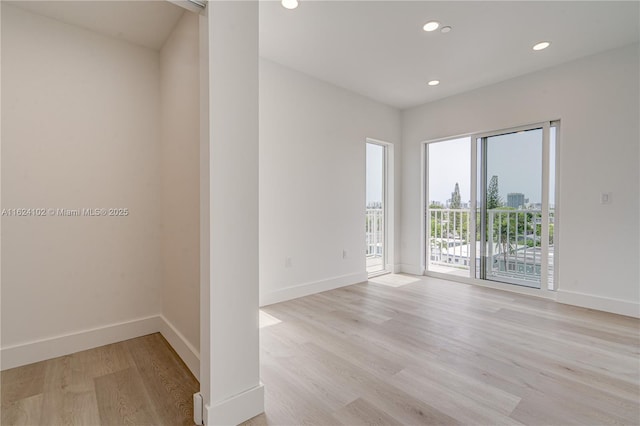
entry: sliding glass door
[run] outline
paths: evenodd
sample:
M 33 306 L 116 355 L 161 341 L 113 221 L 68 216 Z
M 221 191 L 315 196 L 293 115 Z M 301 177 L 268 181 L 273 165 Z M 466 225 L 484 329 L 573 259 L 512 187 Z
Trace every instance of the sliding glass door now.
M 481 230 L 481 265 L 479 278 L 531 287 L 540 288 L 541 283 L 543 223 L 542 192 L 542 163 L 543 131 L 542 127 L 501 134 L 481 138 L 481 163 L 480 176 L 482 199 L 480 222 Z
M 468 137 L 427 143 L 425 151 L 426 184 L 425 229 L 426 272 L 494 281 L 535 288 L 554 288 L 554 269 L 557 264 L 557 252 L 554 248 L 555 204 L 555 157 L 558 123 L 552 122 L 505 131 L 472 135 Z

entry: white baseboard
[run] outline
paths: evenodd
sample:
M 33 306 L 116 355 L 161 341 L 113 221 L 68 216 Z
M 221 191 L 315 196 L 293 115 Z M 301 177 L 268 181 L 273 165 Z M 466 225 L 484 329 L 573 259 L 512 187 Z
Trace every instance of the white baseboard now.
M 424 271 L 423 271 L 422 267 L 417 265 L 403 264 L 399 264 L 397 265 L 398 269 L 398 272 L 405 273 L 413 275 L 418 275 L 422 276 Z
M 264 412 L 264 387 L 261 382 L 259 385 L 226 400 L 216 403 L 211 406 L 207 405 L 205 408 L 205 425 L 209 426 L 218 425 L 222 426 L 237 425 L 258 415 Z
M 167 318 L 159 314 L 160 332 L 184 362 L 197 380 L 200 380 L 199 372 L 200 370 L 200 357 L 199 352 L 173 325 Z
M 387 266 L 386 270 L 391 273 L 394 274 L 402 272 L 401 269 L 401 265 L 399 264 L 387 264 Z
M 27 342 L 2 348 L 0 369 L 4 370 L 45 360 L 121 341 L 154 333 L 160 331 L 160 323 L 159 316 L 155 315 L 100 327 L 75 332 L 35 341 Z
M 346 286 L 367 281 L 367 274 L 364 270 L 363 272 L 331 278 L 324 280 L 296 285 L 269 292 L 261 292 L 260 297 L 260 307 L 265 306 L 305 296 Z
M 44 339 L 19 344 L 0 348 L 1 371 L 78 352 L 158 332 L 162 334 L 198 380 L 200 364 L 198 350 L 192 346 L 176 328 L 162 314 L 146 317 L 66 334 Z
M 559 289 L 557 292 L 557 302 L 565 304 L 583 307 L 633 317 L 640 318 L 640 304 L 623 300 L 570 291 L 566 291 Z

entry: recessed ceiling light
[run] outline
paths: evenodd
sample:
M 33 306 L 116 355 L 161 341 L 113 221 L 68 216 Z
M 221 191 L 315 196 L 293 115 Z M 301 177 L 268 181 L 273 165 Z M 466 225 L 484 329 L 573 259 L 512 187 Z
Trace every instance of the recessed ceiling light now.
M 282 0 L 282 2 L 281 3 L 284 8 L 292 10 L 293 9 L 297 8 L 299 4 L 298 1 L 299 0 Z
M 438 80 L 432 80 L 428 82 L 428 85 L 431 86 L 436 86 L 440 84 L 440 81 Z
M 551 43 L 546 41 L 545 41 L 537 43 L 533 46 L 533 50 L 537 51 L 545 49 L 550 46 Z
M 446 26 L 442 27 L 440 31 L 442 32 L 440 33 L 447 33 L 451 31 L 452 29 L 452 27 L 450 26 Z
M 423 27 L 423 30 L 429 32 L 434 31 L 439 28 L 440 24 L 439 22 L 435 21 L 429 21 L 431 22 L 427 22 Z

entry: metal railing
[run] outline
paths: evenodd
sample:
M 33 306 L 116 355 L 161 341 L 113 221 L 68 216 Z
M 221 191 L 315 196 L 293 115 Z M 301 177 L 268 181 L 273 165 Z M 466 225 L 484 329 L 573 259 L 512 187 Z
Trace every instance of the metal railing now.
M 380 257 L 383 255 L 384 239 L 384 212 L 382 208 L 366 208 L 366 221 L 365 225 L 366 237 L 366 257 Z
M 501 208 L 487 211 L 487 275 L 509 280 L 540 283 L 542 259 L 542 210 L 525 209 L 517 210 Z M 430 209 L 428 214 L 429 222 L 428 226 L 430 250 L 429 259 L 431 264 L 468 270 L 471 263 L 471 245 L 475 243 L 476 265 L 480 265 L 481 248 L 478 223 L 477 236 L 470 235 L 471 230 L 470 221 L 470 209 L 444 209 Z M 549 279 L 553 281 L 553 228 L 550 226 L 549 257 L 548 261 Z M 553 210 L 550 214 L 550 224 L 553 224 Z
M 540 282 L 542 258 L 541 248 L 542 210 L 520 210 L 494 209 L 488 211 L 488 233 L 487 258 L 489 263 L 486 274 L 510 279 Z
M 469 221 L 470 213 L 469 209 L 430 209 L 430 259 L 432 263 L 448 265 L 459 267 L 463 269 L 468 269 L 470 252 L 469 249 L 470 233 Z

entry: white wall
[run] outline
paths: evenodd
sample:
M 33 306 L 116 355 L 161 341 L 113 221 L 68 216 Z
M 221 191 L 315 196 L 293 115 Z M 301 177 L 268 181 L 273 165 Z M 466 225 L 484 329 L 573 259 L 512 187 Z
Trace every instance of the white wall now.
M 403 166 L 402 261 L 411 272 L 422 269 L 420 227 L 421 141 L 487 130 L 494 130 L 554 119 L 561 119 L 559 194 L 560 223 L 559 227 L 560 265 L 558 301 L 637 316 L 640 294 L 639 257 L 639 166 L 639 67 L 638 44 L 596 55 L 405 111 L 403 115 Z M 600 205 L 601 192 L 613 192 L 613 202 L 609 205 Z
M 185 12 L 160 51 L 161 137 L 162 287 L 162 314 L 186 342 L 189 351 L 177 350 L 189 366 L 198 366 L 197 358 L 200 344 L 199 267 L 199 196 L 200 115 L 199 94 L 199 35 L 197 14 Z M 169 332 L 166 336 L 175 349 L 184 343 L 172 339 Z
M 365 145 L 367 136 L 394 144 L 396 170 L 400 170 L 400 113 L 394 109 L 267 60 L 260 59 L 260 291 L 261 305 L 366 280 L 364 216 L 365 202 Z M 398 173 L 395 183 L 396 208 L 400 205 L 400 181 Z M 286 257 L 291 257 L 291 267 L 285 267 Z M 398 249 L 391 263 L 398 263 Z M 343 249 L 348 251 L 348 258 L 343 260 Z M 398 214 L 393 221 L 398 229 Z
M 158 52 L 135 46 L 23 11 L 2 2 L 2 208 L 129 208 L 129 216 L 120 217 L 2 217 L 2 350 L 21 344 L 148 317 L 160 312 L 160 248 L 159 87 L 160 81 Z

